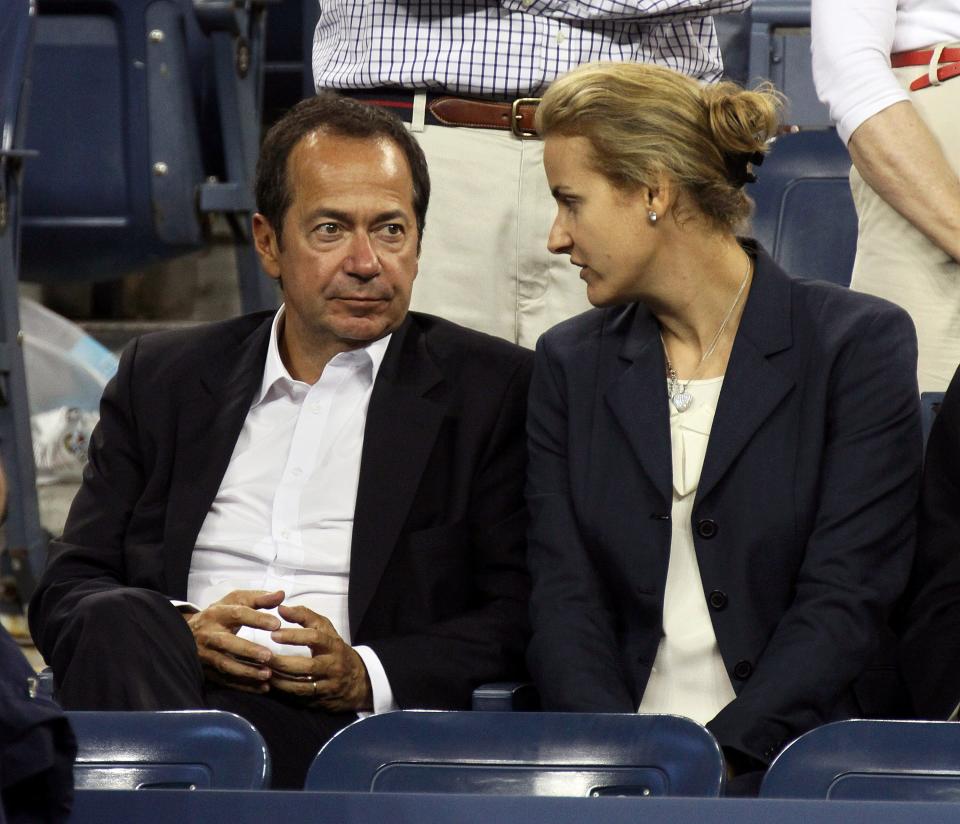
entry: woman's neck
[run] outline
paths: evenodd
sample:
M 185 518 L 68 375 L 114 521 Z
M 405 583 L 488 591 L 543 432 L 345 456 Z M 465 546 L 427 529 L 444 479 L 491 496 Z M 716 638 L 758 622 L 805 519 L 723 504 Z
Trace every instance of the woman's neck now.
M 644 301 L 658 319 L 668 359 L 680 378 L 705 378 L 723 375 L 752 279 L 752 261 L 732 235 L 710 236 L 699 242 L 671 245 L 678 251 L 662 263 L 660 275 L 655 280 L 655 293 L 646 297 Z

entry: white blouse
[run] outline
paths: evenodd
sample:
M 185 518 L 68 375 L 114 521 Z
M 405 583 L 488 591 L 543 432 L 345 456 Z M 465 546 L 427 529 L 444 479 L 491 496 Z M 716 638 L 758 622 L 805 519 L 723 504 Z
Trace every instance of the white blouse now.
M 719 650 L 708 608 L 695 552 L 691 515 L 723 378 L 718 378 L 690 381 L 687 387 L 695 402 L 685 411 L 679 413 L 669 401 L 673 467 L 672 535 L 663 608 L 663 635 L 639 709 L 640 713 L 668 713 L 686 716 L 704 725 L 736 696 Z

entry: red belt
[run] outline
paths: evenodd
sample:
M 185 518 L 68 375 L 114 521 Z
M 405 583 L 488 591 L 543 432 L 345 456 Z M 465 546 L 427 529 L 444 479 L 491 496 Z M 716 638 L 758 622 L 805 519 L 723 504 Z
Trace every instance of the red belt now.
M 891 67 L 900 68 L 914 66 L 930 66 L 934 56 L 935 49 L 928 48 L 896 53 L 891 55 Z M 942 82 L 960 75 L 960 48 L 943 48 L 938 61 L 938 68 L 936 74 L 938 81 Z M 932 85 L 929 73 L 914 80 L 909 87 L 911 91 L 917 91 Z

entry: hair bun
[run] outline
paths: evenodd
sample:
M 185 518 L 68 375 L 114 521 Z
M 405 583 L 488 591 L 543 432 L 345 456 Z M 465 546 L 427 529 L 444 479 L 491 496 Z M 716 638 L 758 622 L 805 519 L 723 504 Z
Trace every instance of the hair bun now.
M 733 83 L 723 82 L 715 85 L 703 87 L 702 92 L 708 115 L 710 127 L 718 148 L 726 155 L 752 155 L 765 152 L 768 139 L 776 133 L 782 97 L 767 84 L 755 90 L 745 90 Z

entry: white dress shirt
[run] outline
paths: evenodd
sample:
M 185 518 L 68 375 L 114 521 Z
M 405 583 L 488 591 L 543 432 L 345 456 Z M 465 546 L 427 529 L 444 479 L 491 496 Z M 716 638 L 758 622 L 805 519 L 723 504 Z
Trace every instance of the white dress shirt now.
M 327 363 L 319 380 L 312 385 L 293 379 L 281 360 L 277 334 L 285 311 L 282 306 L 274 318 L 261 387 L 253 400 L 222 482 L 197 538 L 188 578 L 188 601 L 202 609 L 234 590 L 284 590 L 287 605 L 302 605 L 327 618 L 349 644 L 348 588 L 354 514 L 367 409 L 373 385 L 389 342 L 389 335 L 362 348 L 338 354 Z M 389 681 L 377 656 L 369 647 L 356 646 L 370 676 L 375 713 L 396 708 Z M 310 655 L 308 647 L 276 644 L 268 631 L 244 627 L 238 635 L 285 655 Z
M 813 73 L 818 96 L 828 107 L 844 143 L 864 121 L 895 103 L 911 99 L 890 69 L 890 54 L 945 43 L 960 41 L 960 0 L 811 0 Z M 916 76 L 922 75 L 924 67 L 917 67 Z
M 723 377 L 690 381 L 687 386 L 695 401 L 685 412 L 679 412 L 669 400 L 673 472 L 672 535 L 662 619 L 664 633 L 638 711 L 642 713 L 666 713 L 684 715 L 704 725 L 713 718 L 736 696 L 719 650 L 700 575 L 693 537 L 691 516 Z

